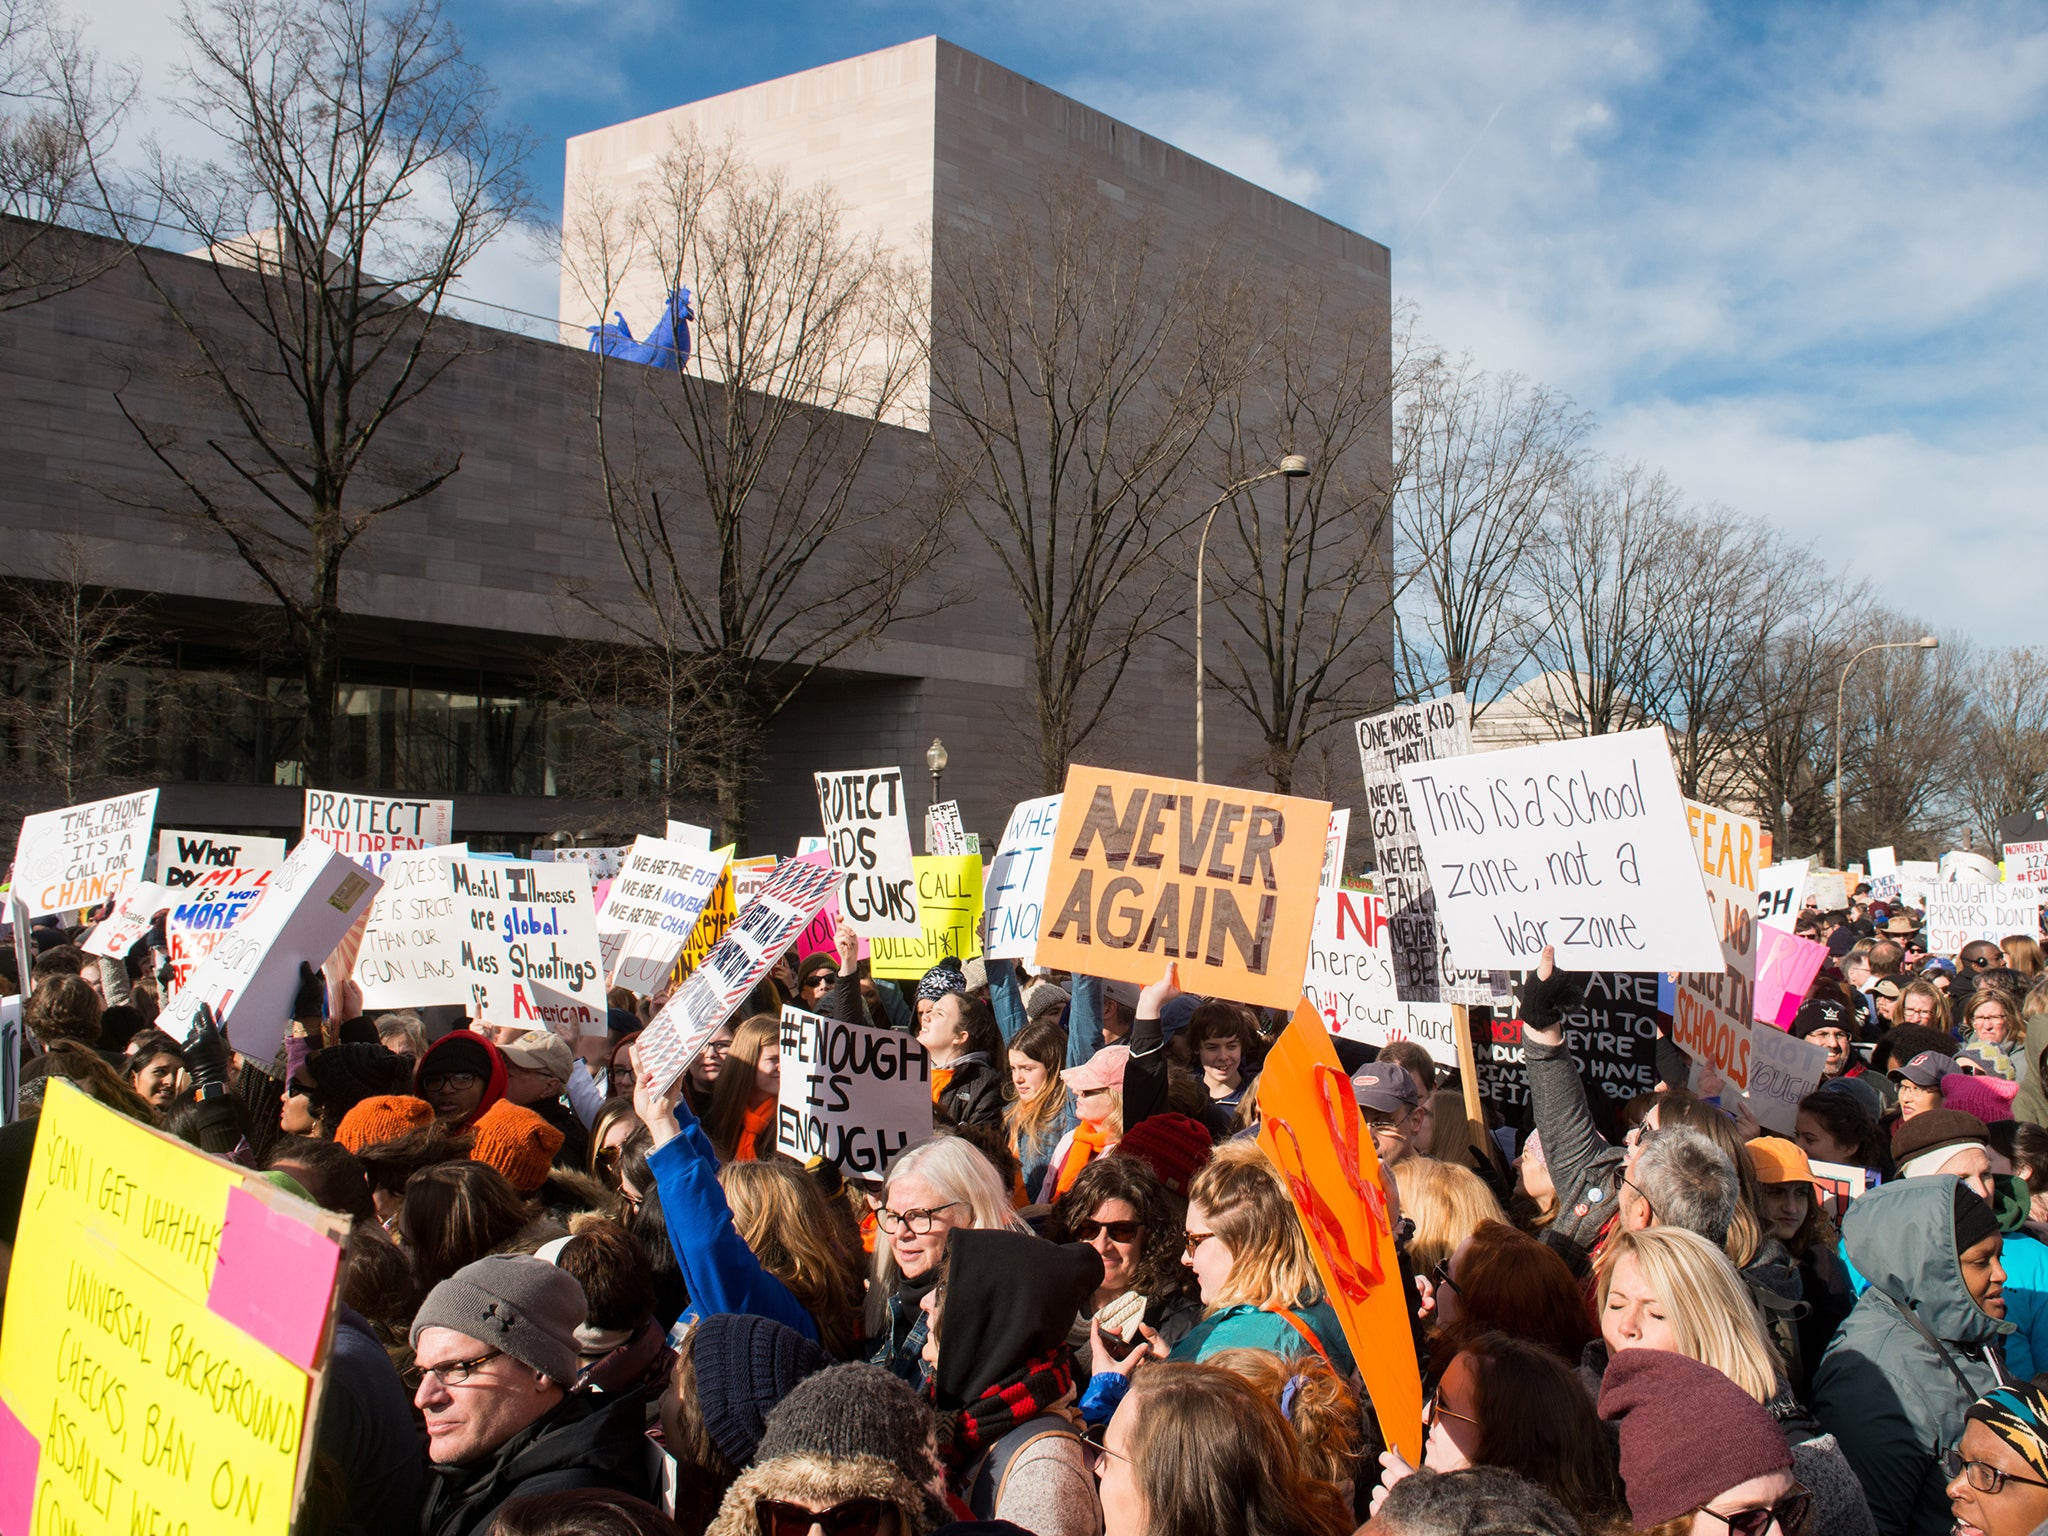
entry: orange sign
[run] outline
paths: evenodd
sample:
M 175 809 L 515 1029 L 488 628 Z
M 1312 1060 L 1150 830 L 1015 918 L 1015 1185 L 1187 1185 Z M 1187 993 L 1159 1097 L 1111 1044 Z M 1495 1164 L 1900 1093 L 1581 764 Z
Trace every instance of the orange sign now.
M 1382 1176 L 1375 1149 L 1323 1022 L 1310 1001 L 1301 1000 L 1290 1023 L 1268 1055 L 1259 1080 L 1260 1145 L 1281 1172 L 1301 1220 L 1329 1301 L 1337 1314 L 1386 1439 L 1413 1467 L 1422 1465 L 1422 1388 Z
M 1167 960 L 1180 960 L 1187 990 L 1261 1006 L 1291 1008 L 1300 997 L 1313 926 L 1330 811 L 1329 803 L 1248 790 L 1076 766 L 1069 766 L 1055 838 L 1035 959 L 1042 966 L 1144 985 L 1158 979 Z

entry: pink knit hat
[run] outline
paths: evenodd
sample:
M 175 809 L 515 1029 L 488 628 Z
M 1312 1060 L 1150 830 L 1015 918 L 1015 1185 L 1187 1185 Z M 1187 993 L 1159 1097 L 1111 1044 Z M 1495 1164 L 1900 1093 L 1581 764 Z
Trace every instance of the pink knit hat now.
M 2018 1082 L 1979 1074 L 1957 1072 L 1943 1075 L 1940 1085 L 1944 1107 L 1965 1112 L 1988 1124 L 2014 1119 L 2013 1102 L 2019 1088 Z

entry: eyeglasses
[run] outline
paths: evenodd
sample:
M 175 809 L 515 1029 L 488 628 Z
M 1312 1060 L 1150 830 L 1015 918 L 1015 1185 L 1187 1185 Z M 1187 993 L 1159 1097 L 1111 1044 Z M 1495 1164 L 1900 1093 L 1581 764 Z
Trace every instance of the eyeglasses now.
M 1430 1277 L 1433 1287 L 1439 1289 L 1447 1288 L 1462 1294 L 1462 1289 L 1451 1275 L 1451 1259 L 1447 1256 L 1436 1264 L 1430 1273 Z
M 1951 1446 L 1943 1456 L 1943 1469 L 1948 1478 L 1965 1477 L 1970 1487 L 1979 1492 L 1995 1495 L 2001 1492 L 2007 1483 L 2017 1483 L 2031 1486 L 2048 1488 L 2048 1482 L 2009 1473 L 1983 1462 L 1964 1460 L 1958 1448 Z
M 1733 1536 L 1763 1536 L 1774 1523 L 1788 1536 L 1798 1536 L 1804 1529 L 1812 1501 L 1812 1493 L 1796 1484 L 1792 1491 L 1771 1505 L 1745 1509 L 1729 1513 L 1703 1508 L 1699 1512 L 1725 1524 Z
M 1634 1191 L 1649 1212 L 1653 1223 L 1661 1221 L 1652 1202 L 1644 1191 L 1631 1179 L 1624 1175 L 1620 1181 L 1622 1185 Z
M 963 1203 L 954 1201 L 927 1209 L 920 1209 L 898 1212 L 884 1206 L 877 1209 L 876 1216 L 878 1224 L 884 1232 L 892 1234 L 907 1229 L 912 1235 L 924 1235 L 933 1230 L 936 1217 L 942 1212 Z
M 830 1536 L 875 1536 L 894 1508 L 892 1504 L 876 1498 L 856 1498 L 816 1511 L 801 1505 L 768 1499 L 756 1499 L 755 1512 L 759 1536 L 807 1536 L 814 1525 Z
M 1144 1223 L 1134 1220 L 1105 1222 L 1089 1220 L 1077 1224 L 1073 1229 L 1075 1240 L 1084 1244 L 1091 1243 L 1099 1236 L 1106 1236 L 1112 1243 L 1125 1244 L 1136 1242 L 1144 1230 Z
M 700 1060 L 706 1057 L 722 1057 L 730 1053 L 732 1041 L 729 1037 L 724 1039 L 715 1039 L 706 1042 L 699 1055 Z
M 1432 1428 L 1442 1419 L 1456 1419 L 1479 1428 L 1479 1420 L 1443 1406 L 1440 1385 L 1428 1398 L 1423 1408 L 1422 1425 L 1426 1430 Z
M 1201 1245 L 1215 1236 L 1214 1232 L 1196 1232 L 1190 1231 L 1185 1234 L 1184 1253 L 1191 1258 Z
M 1089 1426 L 1084 1434 L 1080 1437 L 1084 1458 L 1090 1471 L 1099 1477 L 1108 1458 L 1129 1459 L 1106 1445 L 1107 1425 L 1099 1427 Z
M 462 1385 L 486 1363 L 502 1355 L 504 1351 L 490 1350 L 476 1357 L 445 1362 L 437 1365 L 422 1365 L 417 1363 L 407 1371 L 405 1379 L 416 1392 L 427 1376 L 435 1376 L 448 1386 Z
M 484 1080 L 480 1074 L 464 1071 L 453 1071 L 428 1075 L 421 1080 L 421 1087 L 430 1092 L 438 1088 L 445 1088 L 456 1091 L 463 1091 L 481 1084 Z

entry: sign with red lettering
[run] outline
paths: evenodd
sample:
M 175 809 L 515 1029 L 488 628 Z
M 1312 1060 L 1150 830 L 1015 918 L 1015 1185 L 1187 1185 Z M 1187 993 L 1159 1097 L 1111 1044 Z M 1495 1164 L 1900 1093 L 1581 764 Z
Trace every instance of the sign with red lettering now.
M 14 858 L 11 895 L 25 906 L 27 918 L 91 907 L 118 895 L 129 880 L 139 876 L 148 856 L 159 791 L 153 789 L 29 816 L 22 821 Z
M 583 1035 L 603 1035 L 606 1025 L 606 983 L 588 869 L 581 865 L 471 859 L 450 859 L 446 865 L 458 917 L 467 909 L 467 925 L 459 925 L 458 971 L 469 984 L 471 1018 L 491 1025 L 551 1031 L 575 1046 Z
M 1333 1034 L 1380 1046 L 1400 1039 L 1421 1042 L 1435 1061 L 1451 1067 L 1458 1064 L 1453 1004 L 1405 1002 L 1397 994 L 1384 898 L 1375 893 L 1325 888 L 1320 893 L 1303 990 Z
M 1765 855 L 1758 821 L 1689 800 L 1685 802 L 1686 826 L 1705 890 L 1707 909 L 1721 941 L 1721 965 L 1678 974 L 1673 1012 L 1673 1041 L 1695 1059 L 1707 1061 L 1739 1089 L 1749 1085 L 1758 943 L 1756 932 L 1757 889 Z
M 393 853 L 444 844 L 451 842 L 452 801 L 374 797 L 307 789 L 302 835 L 322 841 L 380 876 Z

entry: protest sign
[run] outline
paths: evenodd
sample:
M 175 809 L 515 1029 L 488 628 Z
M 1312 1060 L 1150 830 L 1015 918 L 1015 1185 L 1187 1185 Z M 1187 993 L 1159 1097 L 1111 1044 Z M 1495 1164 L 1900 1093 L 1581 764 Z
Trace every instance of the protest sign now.
M 153 789 L 24 817 L 21 825 L 14 859 L 10 895 L 22 903 L 27 918 L 91 907 L 117 895 L 129 880 L 140 876 L 147 857 L 159 791 Z
M 470 989 L 467 1005 L 474 1020 L 487 1025 L 552 1031 L 575 1047 L 582 1036 L 606 1033 L 606 986 L 588 872 L 583 866 L 479 859 L 473 856 L 446 862 L 457 912 L 468 914 L 457 950 L 458 971 Z
M 1761 829 L 1755 820 L 1686 799 L 1686 822 L 1714 927 L 1721 937 L 1721 965 L 1684 971 L 1678 976 L 1673 1015 L 1673 1042 L 1696 1059 L 1707 1060 L 1739 1088 L 1747 1087 L 1757 961 L 1755 906 L 1760 860 Z
M 573 863 L 583 865 L 589 872 L 594 886 L 598 880 L 616 878 L 633 845 L 578 848 L 534 849 L 533 862 Z
M 1938 878 L 1940 883 L 1972 885 L 1980 884 L 1993 885 L 2000 883 L 2002 877 L 1995 862 L 1983 854 L 1970 850 L 1951 850 L 1942 854 L 1938 862 Z
M 392 854 L 384 870 L 385 883 L 373 900 L 351 970 L 366 1009 L 467 1005 L 470 999 L 469 983 L 460 968 L 460 949 L 468 931 L 468 909 L 453 893 L 447 860 L 469 856 L 466 842 L 400 852 Z
M 1383 897 L 1376 894 L 1324 888 L 1319 899 L 1303 989 L 1333 1034 L 1379 1046 L 1408 1038 L 1423 1044 L 1435 1062 L 1454 1067 L 1458 1063 L 1454 1005 L 1403 1002 L 1396 995 Z
M 232 868 L 266 870 L 277 868 L 286 856 L 286 840 L 278 838 L 163 829 L 157 835 L 155 882 L 173 890 L 191 887 L 206 872 Z
M 1447 990 L 1443 972 L 1447 947 L 1435 914 L 1436 902 L 1401 769 L 1413 763 L 1466 756 L 1470 752 L 1469 709 L 1464 695 L 1459 693 L 1370 716 L 1356 723 L 1378 891 L 1386 897 L 1397 992 L 1401 997 L 1422 1002 L 1482 1002 L 1486 999 L 1454 984 Z
M 1790 934 L 1803 907 L 1810 860 L 1796 859 L 1768 866 L 1759 872 L 1757 891 L 1758 923 Z
M 709 828 L 681 821 L 667 820 L 663 840 L 679 844 L 692 851 L 707 852 L 711 850 L 712 834 Z
M 841 877 L 838 871 L 794 858 L 778 865 L 757 895 L 740 912 L 727 933 L 671 997 L 638 1041 L 642 1070 L 664 1092 L 701 1052 L 703 1045 L 823 907 Z
M 1768 1129 L 1787 1137 L 1794 1135 L 1798 1102 L 1820 1085 L 1826 1057 L 1824 1048 L 1768 1025 L 1751 1031 L 1747 1086 L 1744 1095 L 1756 1119 Z
M 2009 935 L 2034 936 L 2038 933 L 2042 887 L 2030 884 L 1962 884 L 1944 883 L 1936 885 L 1926 907 L 1925 944 L 1929 954 L 1953 956 L 1968 943 L 1981 940 L 1996 944 Z
M 958 855 L 967 853 L 967 838 L 957 800 L 935 803 L 928 808 L 926 819 L 926 851 L 928 855 Z
M 1259 1006 L 1292 1007 L 1300 1000 L 1328 822 L 1329 803 L 1253 791 L 1070 765 L 1051 858 L 1036 960 L 1041 966 L 1143 985 L 1159 979 L 1169 959 L 1182 959 L 1181 980 L 1188 990 Z
M 1898 871 L 1898 863 L 1894 846 L 1870 849 L 1867 853 L 1869 873 L 1872 878 L 1896 875 Z
M 112 958 L 121 958 L 148 934 L 155 914 L 168 909 L 172 903 L 172 894 L 160 884 L 133 879 L 127 885 L 109 917 L 97 925 L 79 946 L 87 954 Z
M 1593 1090 L 1618 1107 L 1642 1093 L 1657 1089 L 1656 1054 L 1659 978 L 1655 972 L 1593 972 L 1581 977 L 1584 999 L 1562 1016 L 1566 1048 Z M 1496 1015 L 1477 1059 L 1482 1095 L 1509 1117 L 1530 1103 L 1521 1021 L 1504 1012 Z
M 1775 928 L 1760 926 L 1758 930 L 1758 959 L 1753 1018 L 1781 1029 L 1788 1027 L 1828 955 L 1826 945 Z
M 2006 880 L 2011 883 L 2028 884 L 2048 883 L 2048 842 L 2035 841 L 2019 843 L 2008 843 L 2003 846 Z
M 1850 886 L 1845 872 L 1816 868 L 1809 868 L 1805 893 L 1805 904 L 1821 912 L 1844 910 L 1848 905 Z
M 173 996 L 187 984 L 197 966 L 251 910 L 270 880 L 271 870 L 227 869 L 207 872 L 192 887 L 174 895 L 166 919 L 166 946 L 172 977 L 166 997 Z
M 844 1023 L 785 1004 L 782 1012 L 776 1150 L 802 1160 L 822 1156 L 851 1176 L 879 1179 L 890 1161 L 909 1145 L 928 1139 L 934 1130 L 929 1058 L 913 1036 L 901 1031 Z
M 1845 1218 L 1849 1203 L 1867 1191 L 1876 1181 L 1876 1171 L 1845 1164 L 1816 1160 L 1809 1163 L 1818 1197 L 1831 1221 L 1839 1227 Z
M 982 954 L 979 929 L 983 903 L 983 868 L 978 855 L 963 854 L 951 856 L 920 856 L 914 860 L 918 886 L 918 909 L 922 932 L 916 939 L 875 938 L 870 941 L 871 975 L 883 979 L 917 979 L 947 955 L 964 962 Z
M 1031 960 L 1035 951 L 1062 797 L 1056 794 L 1019 802 L 1012 810 L 986 878 L 985 953 L 991 958 Z
M 1260 1145 L 1284 1179 L 1331 1305 L 1364 1381 L 1385 1442 L 1419 1466 L 1422 1390 L 1384 1181 L 1374 1145 L 1326 1031 L 1313 1006 L 1304 1000 L 1266 1058 L 1259 1082 Z
M 447 844 L 451 841 L 452 801 L 366 796 L 307 789 L 301 835 L 324 842 L 380 876 L 391 855 L 403 851 Z
M 798 838 L 796 856 L 801 858 L 817 853 L 825 853 L 829 860 L 829 849 L 827 839 L 820 835 L 807 834 Z
M 1560 969 L 1704 969 L 1721 965 L 1719 931 L 1710 916 L 1663 730 L 1645 729 L 1405 766 L 1400 770 L 1435 890 L 1437 920 L 1446 929 L 1452 951 L 1466 967 L 1532 968 L 1543 947 L 1555 946 Z
M 734 871 L 731 863 L 727 862 L 677 960 L 673 978 L 678 983 L 692 973 L 728 931 L 738 909 L 734 891 Z M 713 857 L 729 861 L 737 845 L 728 844 L 714 852 Z
M 766 883 L 778 863 L 776 856 L 768 855 L 741 859 L 733 859 L 730 866 L 733 878 L 733 895 L 736 908 L 744 908 Z
M 644 836 L 635 840 L 597 915 L 596 926 L 606 973 L 612 984 L 624 986 L 639 996 L 651 996 L 663 985 L 698 923 L 703 910 L 726 872 L 725 855 L 690 849 L 678 843 Z
M 834 890 L 820 910 L 799 936 L 795 947 L 800 961 L 814 954 L 824 954 L 834 958 L 836 971 L 837 953 L 837 927 L 839 916 L 836 882 Z M 830 870 L 830 854 L 821 848 L 797 856 L 797 861 Z M 856 939 L 856 958 L 867 958 L 869 940 Z
M 916 905 L 916 877 L 900 768 L 814 774 L 823 828 L 835 869 L 840 874 L 838 904 L 856 933 L 866 937 L 916 938 L 921 932 Z
M 1351 812 L 1349 807 L 1337 807 L 1332 810 L 1326 843 L 1320 884 L 1327 890 L 1341 885 L 1346 860 L 1349 823 Z
M 304 839 L 277 870 L 265 873 L 265 886 L 252 907 L 208 953 L 158 1019 L 159 1027 L 181 1041 L 190 1035 L 202 1003 L 210 1006 L 238 1052 L 262 1062 L 276 1055 L 289 1023 L 303 963 L 318 969 L 367 910 L 383 880 L 319 840 Z
M 103 1535 L 232 1531 L 288 1536 L 312 1457 L 313 1427 L 347 1222 L 283 1193 L 258 1177 L 98 1104 L 65 1079 L 52 1078 L 37 1129 L 0 1344 L 0 1530 Z

